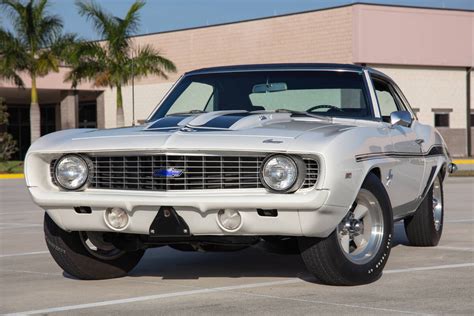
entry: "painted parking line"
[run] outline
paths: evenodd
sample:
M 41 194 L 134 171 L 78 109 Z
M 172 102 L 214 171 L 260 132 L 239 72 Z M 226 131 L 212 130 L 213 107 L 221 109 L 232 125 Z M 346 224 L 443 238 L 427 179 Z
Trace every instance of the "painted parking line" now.
M 45 254 L 49 254 L 49 251 L 38 251 L 34 252 L 26 252 L 22 253 L 4 254 L 0 255 L 0 258 L 12 257 L 23 256 L 36 255 Z
M 237 293 L 254 297 L 258 297 L 267 298 L 275 300 L 280 300 L 292 301 L 297 302 L 310 303 L 318 305 L 327 305 L 337 307 L 344 307 L 354 309 L 359 309 L 366 310 L 374 312 L 379 312 L 376 314 L 380 314 L 383 312 L 398 313 L 402 314 L 419 315 L 433 315 L 431 314 L 394 309 L 382 308 L 361 305 L 355 304 L 343 303 L 339 303 L 323 301 L 297 298 L 271 295 L 252 293 L 238 291 L 233 293 Z
M 41 213 L 44 211 L 40 209 L 39 210 L 31 211 L 26 211 L 10 212 L 0 212 L 0 216 L 3 215 L 17 215 L 26 214 L 37 213 Z
M 34 223 L 23 223 L 5 222 L 0 222 L 0 226 L 13 227 L 22 227 L 39 226 L 43 226 L 42 224 Z
M 474 252 L 474 248 L 467 247 L 463 247 L 447 246 L 436 246 L 435 249 L 449 250 L 458 251 Z
M 185 291 L 167 293 L 111 300 L 80 304 L 48 308 L 8 314 L 6 315 L 25 315 L 46 314 L 56 312 L 63 312 L 84 309 L 102 307 L 113 305 L 132 303 L 178 297 L 229 291 L 236 291 L 245 289 L 283 285 L 302 283 L 306 281 L 299 279 L 294 278 L 279 281 L 254 283 L 231 286 L 211 288 L 207 288 Z M 474 267 L 474 263 L 462 263 L 458 264 L 442 265 L 437 266 L 419 267 L 400 269 L 385 270 L 384 273 L 389 274 L 406 273 L 418 271 L 424 271 L 444 269 L 452 269 L 470 267 Z M 378 308 L 366 306 L 334 303 L 327 302 L 313 301 L 307 301 L 318 304 L 323 304 L 336 306 L 355 307 L 362 309 L 379 310 Z M 388 311 L 413 314 L 414 312 L 384 309 L 381 308 L 380 311 Z
M 461 223 L 470 222 L 474 222 L 474 219 L 459 219 L 455 220 L 451 220 L 443 221 L 446 223 Z
M 468 267 L 474 267 L 474 263 L 463 263 L 459 264 L 441 265 L 437 266 L 419 267 L 408 268 L 402 269 L 398 269 L 384 270 L 384 274 L 405 273 L 409 272 L 424 271 L 434 270 L 447 269 L 463 268 Z
M 40 224 L 32 224 L 30 225 L 20 225 L 16 226 L 10 225 L 8 226 L 0 225 L 0 231 L 2 230 L 15 229 L 32 228 L 38 228 L 44 226 Z

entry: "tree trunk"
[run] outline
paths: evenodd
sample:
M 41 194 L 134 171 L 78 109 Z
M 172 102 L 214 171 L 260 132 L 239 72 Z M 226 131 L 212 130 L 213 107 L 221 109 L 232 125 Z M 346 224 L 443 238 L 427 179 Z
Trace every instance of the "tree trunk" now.
M 117 93 L 116 97 L 117 103 L 117 114 L 116 118 L 117 122 L 117 127 L 123 127 L 124 125 L 124 111 L 123 107 L 122 90 L 120 85 L 119 85 L 115 88 L 117 89 L 116 93 Z
M 31 94 L 30 117 L 30 139 L 32 143 L 41 136 L 41 126 L 40 109 L 38 101 L 37 89 L 36 84 L 36 77 L 32 74 L 31 81 Z

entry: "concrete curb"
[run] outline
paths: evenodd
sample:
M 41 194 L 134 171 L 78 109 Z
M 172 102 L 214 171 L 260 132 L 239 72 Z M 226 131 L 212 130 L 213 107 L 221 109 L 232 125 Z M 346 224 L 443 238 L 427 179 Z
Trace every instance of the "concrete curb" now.
M 463 164 L 461 165 L 468 164 L 474 164 L 474 159 L 455 159 L 452 161 L 456 164 Z
M 24 177 L 24 175 L 22 174 L 0 174 L 0 179 L 23 179 Z

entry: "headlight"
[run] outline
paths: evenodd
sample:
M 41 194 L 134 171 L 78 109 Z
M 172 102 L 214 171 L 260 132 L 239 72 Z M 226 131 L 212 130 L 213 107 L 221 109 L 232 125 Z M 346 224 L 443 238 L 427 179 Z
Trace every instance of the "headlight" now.
M 87 181 L 89 172 L 87 163 L 84 159 L 76 155 L 66 155 L 58 160 L 55 166 L 55 178 L 58 184 L 65 189 L 74 190 L 78 189 L 84 185 Z
M 261 177 L 263 184 L 272 190 L 280 192 L 286 192 L 294 188 L 297 183 L 299 179 L 299 173 L 298 166 L 296 161 L 292 158 L 288 156 L 282 155 L 275 155 L 268 158 L 264 163 L 261 173 Z

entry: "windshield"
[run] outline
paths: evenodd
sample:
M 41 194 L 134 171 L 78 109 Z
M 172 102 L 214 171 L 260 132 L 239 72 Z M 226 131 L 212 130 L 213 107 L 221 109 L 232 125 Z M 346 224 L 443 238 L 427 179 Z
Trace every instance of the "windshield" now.
M 265 111 L 288 110 L 327 116 L 357 118 L 371 118 L 372 114 L 366 98 L 365 85 L 362 72 L 313 71 L 251 71 L 245 72 L 211 73 L 185 76 L 162 103 L 158 110 L 153 115 L 149 121 L 154 121 L 162 117 L 175 114 L 192 114 L 215 111 L 231 110 L 258 111 Z

